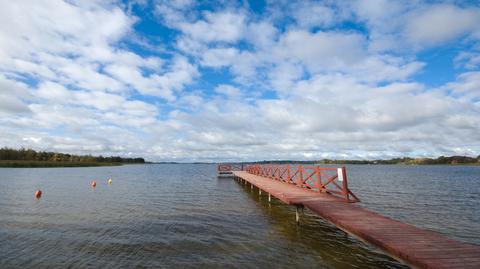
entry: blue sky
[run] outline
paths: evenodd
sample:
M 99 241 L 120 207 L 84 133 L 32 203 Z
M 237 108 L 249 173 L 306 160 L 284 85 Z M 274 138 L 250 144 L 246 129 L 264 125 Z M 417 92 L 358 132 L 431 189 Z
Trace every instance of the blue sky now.
M 480 155 L 480 6 L 477 1 L 399 1 L 372 0 L 352 1 L 243 1 L 92 1 L 13 1 L 0 4 L 0 146 L 23 147 L 81 154 L 135 156 L 143 156 L 152 161 L 223 161 L 236 160 L 345 158 L 366 159 L 406 156 L 416 157 L 461 154 Z

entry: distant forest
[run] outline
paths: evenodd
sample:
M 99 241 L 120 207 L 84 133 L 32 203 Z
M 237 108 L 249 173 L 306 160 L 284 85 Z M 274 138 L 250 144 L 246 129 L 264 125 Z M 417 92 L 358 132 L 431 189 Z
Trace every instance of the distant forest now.
M 30 149 L 14 149 L 5 147 L 0 149 L 0 161 L 29 161 L 50 162 L 73 163 L 145 163 L 145 160 L 142 158 L 123 158 L 118 156 L 102 157 L 104 156 L 77 155 L 53 152 L 37 151 Z
M 474 157 L 460 156 L 451 156 L 449 157 L 441 156 L 437 158 L 411 158 L 407 157 L 401 158 L 397 158 L 386 160 L 334 160 L 326 159 L 310 161 L 279 160 L 277 161 L 261 161 L 255 163 L 266 163 L 285 164 L 289 163 L 310 164 L 314 163 L 317 164 L 394 164 L 417 165 L 449 164 L 453 165 L 458 164 L 473 164 L 480 165 L 480 155 L 475 158 Z

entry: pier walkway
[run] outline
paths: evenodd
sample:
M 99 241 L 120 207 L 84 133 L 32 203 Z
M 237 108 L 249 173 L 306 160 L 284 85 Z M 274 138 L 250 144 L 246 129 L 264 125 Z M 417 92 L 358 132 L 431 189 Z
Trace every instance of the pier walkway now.
M 299 221 L 299 208 L 307 208 L 346 232 L 381 249 L 394 258 L 414 268 L 480 268 L 480 246 L 465 243 L 450 239 L 440 234 L 415 227 L 378 214 L 354 204 L 360 200 L 348 189 L 347 177 L 345 168 L 323 168 L 315 166 L 267 165 L 246 165 L 241 167 L 244 171 L 231 171 L 233 177 L 243 184 L 250 184 L 252 189 L 257 188 L 260 194 L 264 191 L 270 201 L 272 196 L 287 204 L 297 207 L 296 221 Z

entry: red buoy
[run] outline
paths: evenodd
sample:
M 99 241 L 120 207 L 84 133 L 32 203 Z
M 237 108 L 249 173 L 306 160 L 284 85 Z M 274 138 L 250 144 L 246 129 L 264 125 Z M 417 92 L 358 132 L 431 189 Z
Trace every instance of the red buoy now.
M 94 189 L 96 186 L 96 181 L 94 181 L 96 180 L 92 181 L 91 185 Z
M 40 189 L 36 191 L 35 194 L 35 198 L 40 199 L 42 195 L 42 191 Z

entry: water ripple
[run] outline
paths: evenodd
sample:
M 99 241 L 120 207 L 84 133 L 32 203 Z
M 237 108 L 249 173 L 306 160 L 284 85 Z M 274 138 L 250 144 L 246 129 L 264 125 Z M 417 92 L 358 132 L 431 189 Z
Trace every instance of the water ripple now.
M 118 167 L 30 169 L 0 169 L 0 268 L 179 268 L 402 268 L 403 266 L 377 250 L 355 239 L 306 210 L 300 228 L 294 222 L 294 209 L 275 200 L 271 204 L 262 196 L 231 179 L 216 179 L 215 165 L 135 165 Z M 349 166 L 350 184 L 362 200 L 362 205 L 383 214 L 472 243 L 479 243 L 479 182 L 464 182 L 467 177 L 480 177 L 478 168 L 416 168 L 392 166 Z M 37 187 L 45 190 L 41 200 L 33 200 L 33 192 Z M 445 188 L 445 183 L 453 180 L 457 183 L 455 188 Z M 98 185 L 95 190 L 88 185 L 92 179 L 97 179 Z M 111 177 L 115 180 L 110 186 L 103 181 Z

